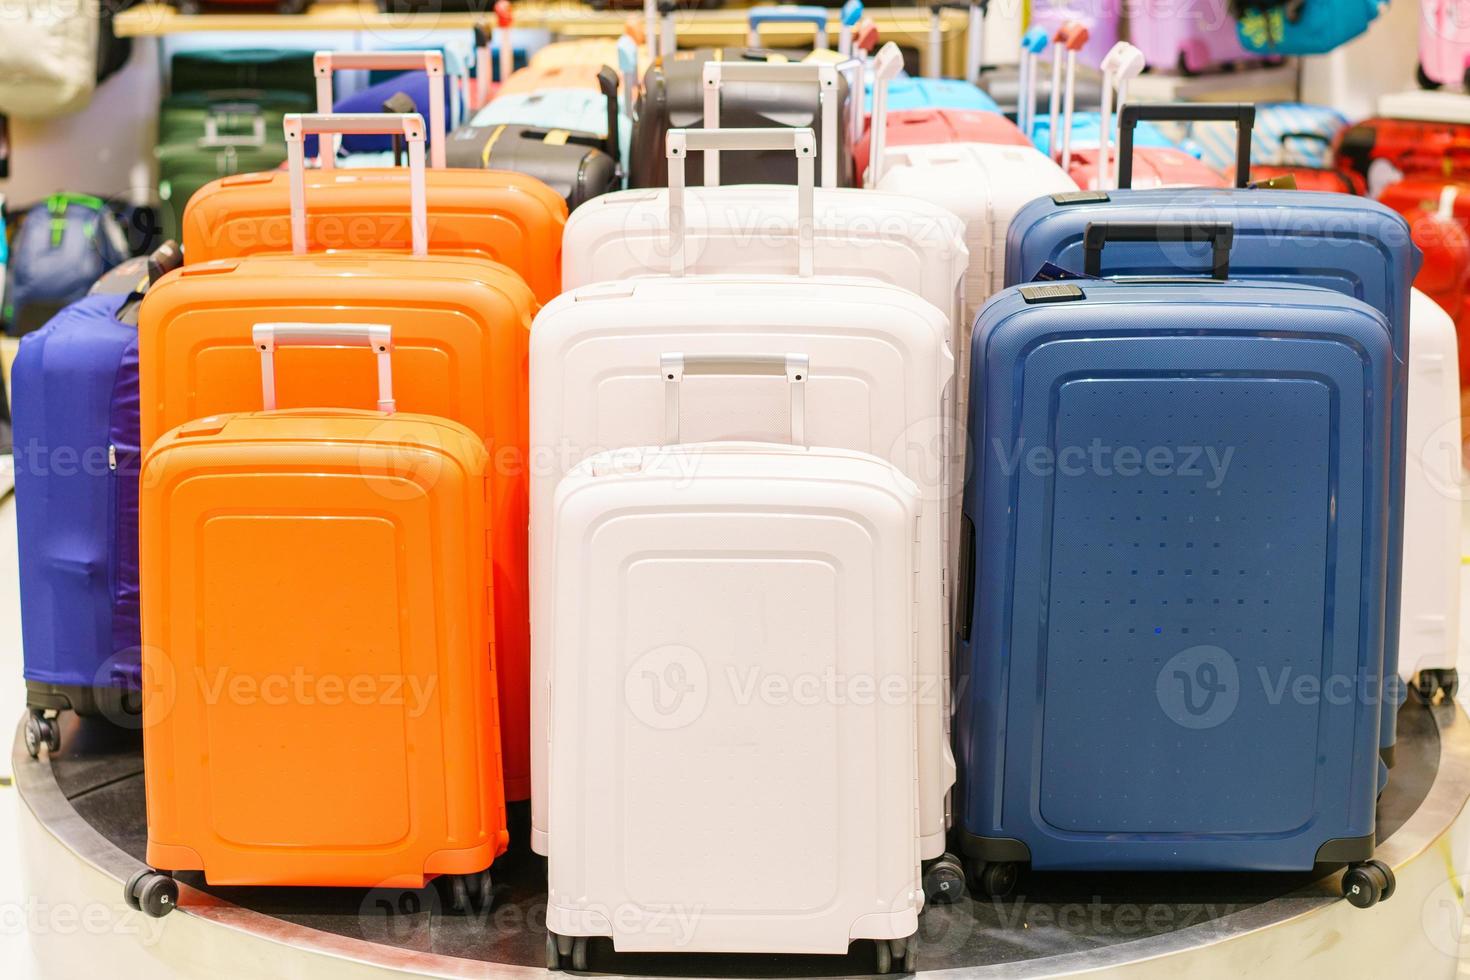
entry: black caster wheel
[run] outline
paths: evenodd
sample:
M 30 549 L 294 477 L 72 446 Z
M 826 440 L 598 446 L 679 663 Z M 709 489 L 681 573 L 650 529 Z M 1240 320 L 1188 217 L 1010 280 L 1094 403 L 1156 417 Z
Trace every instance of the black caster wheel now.
M 1375 867 L 1384 877 L 1386 883 L 1379 898 L 1380 902 L 1389 900 L 1394 894 L 1396 887 L 1396 877 L 1391 867 L 1381 860 L 1373 859 L 1367 863 Z
M 450 910 L 457 914 L 465 914 L 471 911 L 472 907 L 469 878 L 461 875 L 452 875 L 448 883 L 448 897 Z
M 557 937 L 553 934 L 548 932 L 546 936 L 546 969 L 549 971 L 559 971 L 561 968 L 561 959 L 557 942 Z
M 145 868 L 131 876 L 125 885 L 124 899 L 130 907 L 141 911 L 150 918 L 161 918 L 169 914 L 177 906 L 178 894 L 178 885 L 171 876 Z
M 1416 64 L 1416 77 L 1419 87 L 1426 90 L 1436 90 L 1441 88 L 1441 84 L 1436 82 L 1427 75 L 1422 64 L 1423 63 Z
M 1349 866 L 1342 879 L 1342 889 L 1344 897 L 1355 907 L 1366 909 L 1375 905 L 1393 892 L 1394 882 L 1392 871 L 1381 862 L 1375 860 Z
M 27 714 L 24 729 L 24 742 L 29 755 L 34 759 L 38 758 L 43 739 L 41 723 L 44 719 L 36 714 Z
M 899 973 L 912 973 L 915 969 L 915 952 L 917 945 L 917 935 L 905 938 L 875 941 L 878 974 Z
M 887 940 L 875 940 L 875 975 L 885 975 L 892 972 L 892 954 Z
M 934 860 L 924 872 L 923 881 L 926 902 L 938 904 L 951 904 L 959 900 L 965 891 L 964 870 L 959 860 L 951 854 L 947 853 Z
M 39 711 L 32 711 L 26 718 L 24 737 L 27 750 L 32 758 L 37 758 L 41 747 L 45 746 L 52 754 L 60 750 L 60 730 L 58 720 Z
M 1447 700 L 1452 699 L 1457 695 L 1458 689 L 1458 671 L 1454 668 L 1439 670 L 1440 678 L 1440 688 L 1444 693 Z
M 987 862 L 976 859 L 971 862 L 969 878 L 972 893 L 991 898 L 1004 898 L 1011 894 L 1015 887 L 1019 874 L 1019 866 L 1013 862 Z
M 589 938 L 582 936 L 573 938 L 571 954 L 571 966 L 574 971 L 583 972 L 587 971 Z
M 906 941 L 904 951 L 898 962 L 900 972 L 911 974 L 917 972 L 917 936 L 913 936 Z

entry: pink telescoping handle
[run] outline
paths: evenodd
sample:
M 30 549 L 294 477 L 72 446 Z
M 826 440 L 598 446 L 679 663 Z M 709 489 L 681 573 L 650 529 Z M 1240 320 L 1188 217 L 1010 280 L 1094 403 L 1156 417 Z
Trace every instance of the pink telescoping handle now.
M 314 73 L 316 78 L 318 114 L 332 114 L 333 96 L 332 76 L 334 72 L 344 70 L 424 70 L 429 78 L 429 105 L 428 122 L 435 137 L 430 152 L 430 164 L 437 169 L 446 167 L 446 111 L 444 99 L 444 59 L 441 51 L 332 52 L 319 50 L 314 57 Z M 329 169 L 335 153 L 319 151 L 322 169 Z
M 384 324 L 356 323 L 316 323 L 283 322 L 255 324 L 252 329 L 252 340 L 261 357 L 263 407 L 274 411 L 277 405 L 275 383 L 274 353 L 278 346 L 293 346 L 368 347 L 376 353 L 379 392 L 377 406 L 380 411 L 391 413 L 397 409 L 392 389 L 391 353 L 392 349 L 391 326 Z
M 307 252 L 307 218 L 305 196 L 305 174 L 304 139 L 309 134 L 343 134 L 366 135 L 402 134 L 408 149 L 410 197 L 410 224 L 413 255 L 428 255 L 427 206 L 427 182 L 425 162 L 425 133 L 423 117 L 417 114 L 287 114 L 284 120 L 285 137 L 287 142 L 292 250 L 294 254 L 303 255 Z

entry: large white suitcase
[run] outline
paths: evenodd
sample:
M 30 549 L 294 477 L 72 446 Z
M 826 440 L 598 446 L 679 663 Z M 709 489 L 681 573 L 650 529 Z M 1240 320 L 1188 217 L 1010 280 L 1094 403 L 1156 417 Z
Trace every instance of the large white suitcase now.
M 912 196 L 828 185 L 814 191 L 813 233 L 817 245 L 816 274 L 871 277 L 909 289 L 960 320 L 964 315 L 964 278 L 969 260 L 961 221 L 944 208 Z M 738 134 L 704 154 L 704 187 L 689 188 L 684 216 L 689 240 L 686 271 L 696 274 L 738 272 L 784 274 L 797 262 L 796 197 L 810 190 L 777 185 L 719 186 L 719 151 L 771 149 L 774 145 L 765 137 L 742 138 L 739 134 L 767 133 L 763 130 L 718 130 L 707 101 L 705 129 L 690 132 Z M 605 194 L 578 207 L 568 220 L 563 236 L 563 288 L 569 290 L 586 284 L 666 272 L 670 263 L 668 190 L 638 189 Z M 684 161 L 670 154 L 670 181 Z M 836 139 L 830 126 L 823 137 Z M 835 150 L 823 154 L 834 160 Z
M 889 463 L 861 453 L 760 443 L 707 443 L 609 452 L 580 463 L 560 484 L 555 497 L 549 778 L 548 963 L 586 969 L 586 937 L 609 936 L 618 951 L 845 953 L 854 939 L 880 940 L 880 964 L 896 950 L 904 968 L 922 902 L 916 810 L 916 720 L 911 694 L 916 672 L 916 528 L 922 508 L 918 489 Z
M 1461 507 L 1461 433 L 1457 335 L 1452 318 L 1422 292 L 1411 291 L 1405 494 L 1405 517 L 1399 657 L 1399 674 L 1413 692 L 1427 699 L 1443 688 L 1453 697 L 1457 677 L 1460 583 Z

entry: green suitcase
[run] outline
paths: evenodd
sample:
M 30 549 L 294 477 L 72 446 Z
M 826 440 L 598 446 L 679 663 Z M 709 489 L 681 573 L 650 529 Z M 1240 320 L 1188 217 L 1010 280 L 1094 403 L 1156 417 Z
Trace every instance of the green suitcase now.
M 182 93 L 166 96 L 160 108 L 157 141 L 159 145 L 205 138 L 213 131 L 220 136 L 250 136 L 263 125 L 265 140 L 284 144 L 283 117 L 289 113 L 310 113 L 315 111 L 315 99 L 300 93 L 285 90 L 231 89 Z
M 221 136 L 214 138 L 183 139 L 158 146 L 156 150 L 159 176 L 158 192 L 160 201 L 158 212 L 159 231 L 163 239 L 179 240 L 184 209 L 190 197 L 204 185 L 218 178 L 238 173 L 250 173 L 277 169 L 286 160 L 286 148 L 283 140 L 257 142 L 252 134 L 243 136 Z
M 314 52 L 306 50 L 250 49 L 206 50 L 178 52 L 172 56 L 170 91 L 175 94 L 183 92 L 249 88 L 295 91 L 315 100 Z

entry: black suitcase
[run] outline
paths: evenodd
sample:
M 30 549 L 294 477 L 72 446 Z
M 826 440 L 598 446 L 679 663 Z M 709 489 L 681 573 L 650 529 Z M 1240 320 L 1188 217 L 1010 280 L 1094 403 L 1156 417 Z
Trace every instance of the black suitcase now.
M 648 68 L 632 132 L 628 182 L 631 188 L 667 187 L 666 133 L 672 128 L 703 128 L 703 70 L 705 63 L 716 58 L 724 61 L 779 62 L 790 60 L 782 52 L 753 48 L 679 50 L 672 60 Z M 726 82 L 722 88 L 720 124 L 722 128 L 810 127 L 814 130 L 819 148 L 823 145 L 819 93 L 814 85 L 793 84 Z M 721 181 L 727 184 L 795 184 L 797 163 L 790 151 L 764 151 L 724 155 L 721 160 Z M 838 185 L 853 187 L 855 171 L 846 129 L 850 95 L 845 77 L 838 75 Z M 702 186 L 702 153 L 690 152 L 687 181 L 690 186 Z
M 604 66 L 598 74 L 599 85 L 608 103 L 608 136 L 604 137 L 591 133 L 514 124 L 465 125 L 451 133 L 446 145 L 446 164 L 453 168 L 512 170 L 536 178 L 564 197 L 570 210 L 589 199 L 621 188 L 623 175 L 620 162 L 618 76 L 611 67 Z

